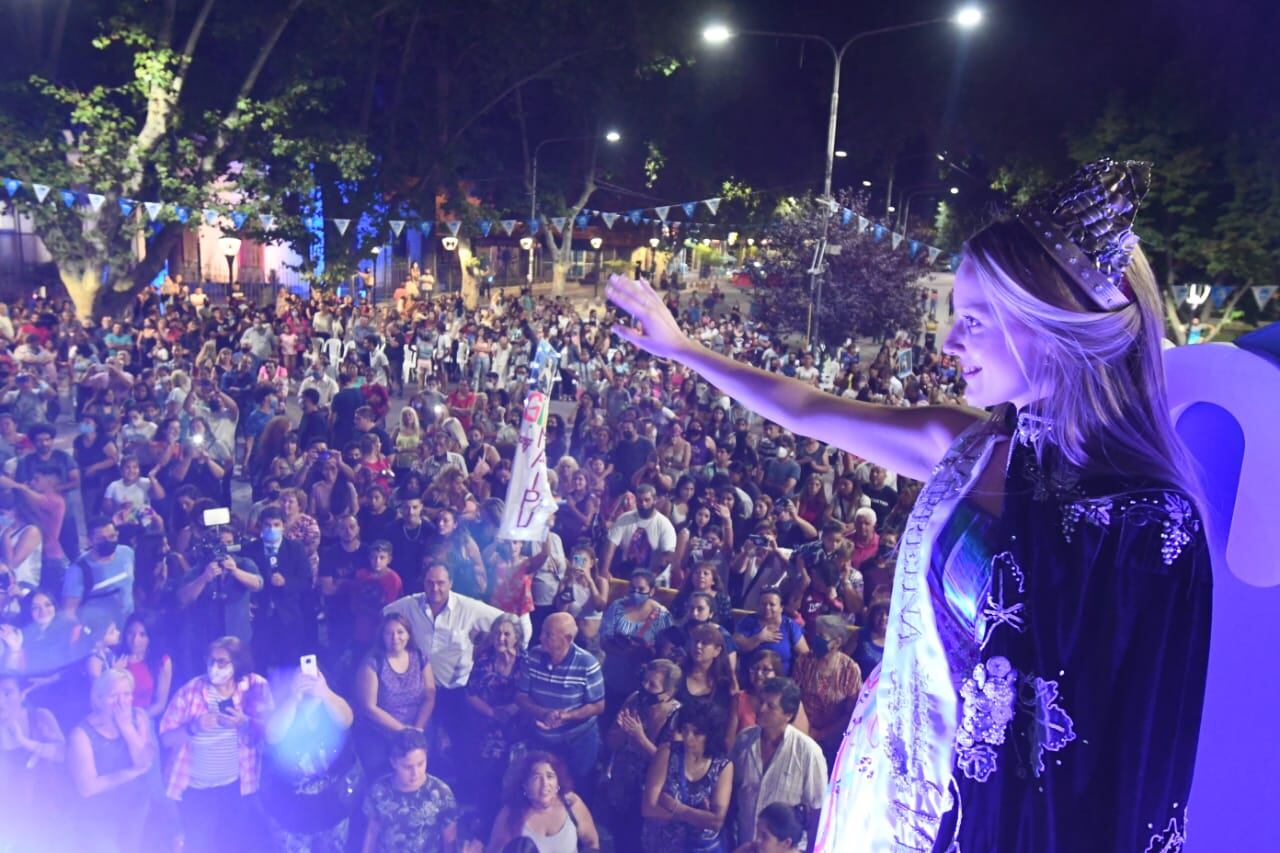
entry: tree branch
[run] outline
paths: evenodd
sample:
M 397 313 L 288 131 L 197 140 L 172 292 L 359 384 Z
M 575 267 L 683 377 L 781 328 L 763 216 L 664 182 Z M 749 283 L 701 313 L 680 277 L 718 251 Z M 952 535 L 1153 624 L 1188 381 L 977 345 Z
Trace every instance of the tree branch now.
M 610 51 L 619 49 L 618 45 L 585 48 L 563 56 L 511 84 L 475 112 L 450 134 L 446 142 L 446 147 L 455 144 L 465 131 L 519 88 L 545 75 L 551 71 L 568 62 L 595 51 Z
M 183 53 L 166 87 L 163 76 L 156 74 L 151 82 L 147 97 L 146 117 L 142 127 L 127 152 L 125 162 L 130 165 L 133 176 L 125 183 L 125 189 L 128 194 L 136 193 L 140 188 L 144 172 L 141 166 L 142 157 L 153 148 L 167 132 L 170 118 L 180 97 L 193 56 L 216 0 L 205 0 L 188 35 Z M 171 27 L 172 22 L 166 22 L 166 27 Z
M 206 155 L 202 158 L 201 169 L 206 175 L 212 175 L 217 158 L 225 149 L 228 144 L 228 130 L 240 115 L 240 104 L 252 91 L 271 54 L 292 18 L 305 0 L 289 0 L 288 6 L 274 28 L 264 40 L 253 63 L 243 80 L 229 111 L 222 121 L 213 144 Z M 213 0 L 206 0 L 211 4 Z

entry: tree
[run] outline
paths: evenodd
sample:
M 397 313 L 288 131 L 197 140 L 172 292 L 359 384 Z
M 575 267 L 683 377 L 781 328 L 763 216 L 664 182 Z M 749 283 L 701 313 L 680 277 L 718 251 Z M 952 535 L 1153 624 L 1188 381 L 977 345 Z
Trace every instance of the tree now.
M 832 216 L 828 234 L 829 246 L 823 278 L 822 308 L 815 321 L 815 337 L 826 345 L 838 345 L 846 338 L 891 335 L 902 329 L 913 331 L 920 328 L 923 318 L 920 281 L 926 271 L 923 261 L 910 259 L 907 244 L 893 250 L 888 233 L 878 240 L 872 230 L 859 233 L 857 215 L 866 215 L 866 197 L 846 191 L 837 194 L 841 206 L 854 212 L 847 222 L 839 212 Z M 811 301 L 809 271 L 822 225 L 823 210 L 809 197 L 783 204 L 764 236 L 766 247 L 759 257 L 757 301 L 765 324 L 778 331 L 804 333 Z
M 62 50 L 63 33 L 86 30 L 83 20 L 54 29 L 60 39 L 44 48 L 55 57 L 39 66 L 61 76 L 8 81 L 0 114 L 0 168 L 27 181 L 72 191 L 71 203 L 22 197 L 81 317 L 109 310 L 157 275 L 185 227 L 183 221 L 208 207 L 223 214 L 274 214 L 281 227 L 270 236 L 305 243 L 310 232 L 303 226 L 314 165 L 331 162 L 343 174 L 355 174 L 365 161 L 359 149 L 328 129 L 317 135 L 306 134 L 307 121 L 323 110 L 324 82 L 268 73 L 268 64 L 303 0 L 289 0 L 266 9 L 254 4 L 202 0 L 191 15 L 174 0 L 159 3 L 78 4 L 77 11 L 99 29 L 91 45 L 75 43 L 71 51 Z M 127 212 L 121 200 L 170 202 L 154 220 L 139 207 Z M 265 237 L 254 216 L 233 226 L 248 236 Z M 85 206 L 89 192 L 106 197 L 96 209 Z M 133 250 L 138 241 L 146 246 L 140 259 Z

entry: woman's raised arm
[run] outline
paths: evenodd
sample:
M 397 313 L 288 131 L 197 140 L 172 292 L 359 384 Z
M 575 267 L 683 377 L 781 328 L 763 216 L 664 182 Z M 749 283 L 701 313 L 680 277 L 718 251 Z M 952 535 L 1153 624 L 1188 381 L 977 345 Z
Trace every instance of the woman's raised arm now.
M 684 364 L 753 411 L 794 433 L 812 437 L 867 459 L 913 479 L 925 480 L 959 434 L 982 416 L 980 412 L 954 407 L 895 407 L 861 402 L 827 394 L 802 381 L 771 373 L 714 352 L 686 336 L 657 293 L 646 282 L 612 276 L 606 293 L 611 301 L 634 318 L 638 327 L 615 325 L 612 330 L 620 337 L 652 354 Z

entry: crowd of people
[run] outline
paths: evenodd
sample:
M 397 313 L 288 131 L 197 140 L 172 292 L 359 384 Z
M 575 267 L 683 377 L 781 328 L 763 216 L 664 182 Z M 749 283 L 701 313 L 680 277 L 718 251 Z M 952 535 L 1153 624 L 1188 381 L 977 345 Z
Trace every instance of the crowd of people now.
M 281 291 L 272 305 L 216 304 L 198 286 L 143 290 L 120 315 L 81 321 L 67 302 L 33 299 L 0 312 L 0 850 L 504 851 L 804 850 L 850 710 L 883 651 L 896 543 L 920 485 L 758 419 L 685 369 L 650 359 L 611 335 L 612 310 L 523 292 L 471 307 L 412 281 L 386 306 Z M 949 359 L 918 348 L 906 373 L 892 338 L 866 363 L 852 344 L 815 357 L 751 321 L 746 304 L 713 291 L 667 296 L 683 325 L 708 346 L 851 397 L 906 406 L 961 401 L 964 382 Z M 558 509 L 543 542 L 517 543 L 499 535 L 533 353 L 543 340 L 558 354 L 545 458 Z

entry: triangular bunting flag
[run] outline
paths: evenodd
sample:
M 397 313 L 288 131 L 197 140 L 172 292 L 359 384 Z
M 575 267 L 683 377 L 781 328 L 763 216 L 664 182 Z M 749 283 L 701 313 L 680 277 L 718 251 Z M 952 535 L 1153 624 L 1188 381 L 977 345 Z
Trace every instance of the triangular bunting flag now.
M 206 223 L 211 226 L 216 224 L 218 216 L 218 214 L 216 210 L 206 208 L 201 212 Z
M 557 232 L 563 232 L 567 220 L 566 217 L 554 217 L 549 220 Z
M 852 222 L 854 216 L 854 212 L 847 208 L 841 210 L 841 224 L 846 227 Z
M 682 208 L 687 218 L 692 218 L 696 212 L 697 202 L 690 202 L 682 204 Z
M 528 228 L 531 235 L 536 235 L 539 230 L 540 224 L 539 220 L 535 219 L 528 222 Z
M 238 211 L 231 214 L 234 225 L 237 230 L 241 228 L 247 220 L 247 214 Z
M 1190 291 L 1190 285 L 1174 285 L 1172 289 L 1177 305 L 1180 306 L 1186 301 Z
M 348 218 L 335 218 L 331 220 L 340 234 L 344 236 L 349 227 L 351 220 Z
M 263 229 L 268 231 L 273 229 L 274 226 L 275 216 L 270 214 L 260 214 L 259 219 Z
M 660 220 L 665 223 L 671 206 L 660 206 L 654 208 L 657 215 Z
M 477 223 L 482 236 L 488 237 L 492 228 L 492 220 L 481 220 Z
M 892 233 L 891 238 L 892 249 L 896 250 L 901 244 L 904 238 L 904 234 Z
M 717 213 L 721 198 L 713 198 L 704 200 L 704 204 L 706 204 L 713 216 Z
M 73 191 L 64 189 L 60 191 L 60 195 L 65 205 L 69 208 L 73 208 L 76 206 L 77 198 L 77 194 Z
M 958 254 L 953 254 L 949 261 L 949 268 L 951 272 L 955 272 L 960 264 L 961 260 L 961 256 Z
M 38 203 L 43 203 L 47 197 L 51 189 L 50 187 L 46 185 L 33 183 L 32 186 L 33 193 L 35 194 Z
M 643 212 L 642 210 L 633 210 L 628 212 L 627 218 L 634 224 L 640 224 Z
M 389 225 L 395 237 L 399 237 L 405 225 L 405 220 L 389 220 Z
M 915 259 L 919 252 L 921 245 L 920 241 L 914 239 L 908 240 L 909 252 L 909 256 L 911 259 Z
M 860 215 L 857 217 L 858 223 L 858 229 L 859 233 L 865 232 L 870 224 L 868 219 L 865 217 Z
M 1276 285 L 1270 285 L 1268 286 L 1255 286 L 1251 288 L 1252 294 L 1259 308 L 1264 310 L 1275 294 L 1278 289 Z
M 583 213 L 575 218 L 575 224 L 577 228 L 584 229 L 589 226 L 590 219 L 589 214 Z
M 127 218 L 131 216 L 136 207 L 136 202 L 133 200 L 125 198 L 118 199 L 118 205 L 123 216 Z
M 429 221 L 421 221 L 419 227 L 425 237 L 429 237 L 431 235 L 433 228 L 433 222 Z
M 454 220 L 446 223 L 451 235 L 456 237 L 462 224 L 460 221 Z
M 22 183 L 21 181 L 13 178 L 4 178 L 4 184 L 7 194 L 11 198 L 16 194 L 17 190 L 21 187 Z
M 184 206 L 175 206 L 175 213 L 176 217 L 180 223 L 184 224 L 188 222 L 190 215 L 190 209 Z
M 928 261 L 930 265 L 934 264 L 941 251 L 938 247 L 929 246 L 927 249 L 927 253 Z
M 143 206 L 146 211 L 149 220 L 154 221 L 159 215 L 163 208 L 163 203 L 159 202 L 144 202 Z
M 1214 285 L 1211 290 L 1211 298 L 1215 307 L 1219 310 L 1223 308 L 1231 293 L 1234 288 L 1227 285 Z
M 602 213 L 601 217 L 608 228 L 611 230 L 615 222 L 619 217 L 619 213 Z
M 516 224 L 516 220 L 502 220 L 500 223 L 507 236 L 511 236 L 512 233 Z
M 879 224 L 873 225 L 873 233 L 874 239 L 878 242 L 882 240 L 888 230 L 885 226 Z

